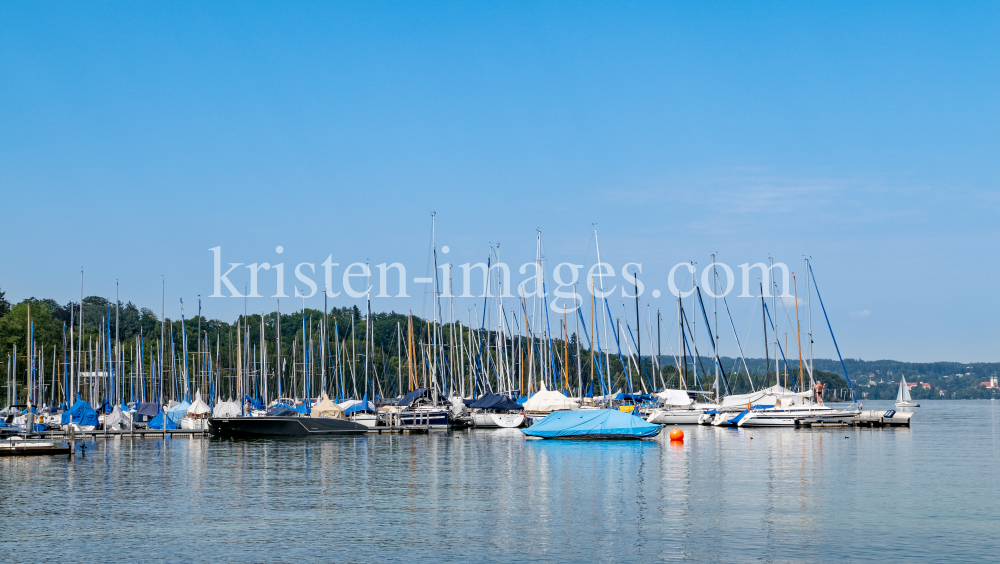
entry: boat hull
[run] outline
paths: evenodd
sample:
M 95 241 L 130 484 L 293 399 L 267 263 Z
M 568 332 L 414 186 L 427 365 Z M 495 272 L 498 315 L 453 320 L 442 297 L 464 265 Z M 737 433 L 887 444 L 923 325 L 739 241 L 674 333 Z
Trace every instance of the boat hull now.
M 364 412 L 358 412 L 360 413 L 355 413 L 349 416 L 349 419 L 353 422 L 363 425 L 368 428 L 372 428 L 376 427 L 378 418 L 376 414 Z
M 21 456 L 33 456 L 62 455 L 71 454 L 71 448 L 67 445 L 63 446 L 50 442 L 28 441 L 10 441 L 0 444 L 0 457 Z
M 397 425 L 404 426 L 428 426 L 432 428 L 443 429 L 448 429 L 450 422 L 448 409 L 418 409 L 414 410 L 403 410 L 396 415 Z
M 658 409 L 653 411 L 646 420 L 651 423 L 665 425 L 685 425 L 689 424 L 693 425 L 699 423 L 699 419 L 705 410 L 695 409 L 676 409 L 664 410 Z
M 234 418 L 208 418 L 208 431 L 214 436 L 242 438 L 283 437 L 300 437 L 334 435 L 361 435 L 367 433 L 368 427 L 359 423 L 340 419 L 320 417 L 238 417 Z
M 204 430 L 208 429 L 207 419 L 203 418 L 192 418 L 186 417 L 181 420 L 180 428 L 184 430 Z
M 525 418 L 524 414 L 518 413 L 491 413 L 484 412 L 472 414 L 473 422 L 476 428 L 516 428 L 521 426 L 524 422 Z

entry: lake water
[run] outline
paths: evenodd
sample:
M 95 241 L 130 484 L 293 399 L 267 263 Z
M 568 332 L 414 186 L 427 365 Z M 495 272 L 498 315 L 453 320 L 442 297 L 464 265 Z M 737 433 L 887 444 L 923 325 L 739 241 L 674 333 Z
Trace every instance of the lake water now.
M 414 561 L 649 562 L 673 560 L 711 561 L 820 562 L 871 560 L 948 561 L 996 561 L 1000 462 L 1000 401 L 926 401 L 908 429 L 729 429 L 687 426 L 684 445 L 671 444 L 664 433 L 656 440 L 623 442 L 526 440 L 518 430 L 479 430 L 304 440 L 128 439 L 88 441 L 85 457 L 0 459 L 0 561 L 149 562 L 369 562 Z M 889 402 L 866 402 L 864 408 L 883 409 Z

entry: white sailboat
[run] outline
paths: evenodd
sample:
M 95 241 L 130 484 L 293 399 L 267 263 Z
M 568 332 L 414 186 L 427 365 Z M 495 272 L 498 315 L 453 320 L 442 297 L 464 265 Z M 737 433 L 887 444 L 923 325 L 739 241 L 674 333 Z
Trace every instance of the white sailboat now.
M 905 380 L 905 375 L 901 379 L 895 405 L 897 407 L 919 407 L 919 404 L 912 401 L 907 384 Z

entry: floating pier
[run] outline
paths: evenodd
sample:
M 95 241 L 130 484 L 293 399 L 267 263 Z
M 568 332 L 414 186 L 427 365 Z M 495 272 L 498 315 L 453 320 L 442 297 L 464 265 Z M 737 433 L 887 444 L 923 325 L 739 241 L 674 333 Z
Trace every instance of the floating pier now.
M 19 456 L 72 455 L 72 448 L 68 445 L 61 445 L 54 442 L 30 440 L 8 440 L 0 442 L 0 457 Z
M 861 412 L 854 421 L 854 426 L 881 427 L 910 427 L 910 420 L 914 414 L 913 412 L 907 412 L 891 410 L 866 410 Z

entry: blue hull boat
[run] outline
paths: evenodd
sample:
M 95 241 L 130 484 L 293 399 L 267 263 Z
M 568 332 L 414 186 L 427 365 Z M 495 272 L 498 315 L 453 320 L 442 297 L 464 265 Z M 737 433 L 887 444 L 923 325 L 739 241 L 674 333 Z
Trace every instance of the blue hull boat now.
M 547 416 L 539 422 L 522 431 L 526 436 L 547 439 L 638 439 L 656 437 L 664 426 L 649 423 L 634 415 L 616 410 L 605 409 L 603 410 L 579 410 L 557 411 Z

